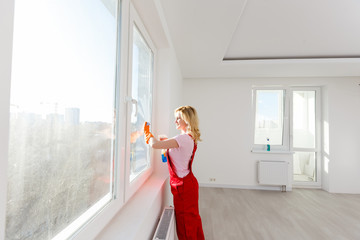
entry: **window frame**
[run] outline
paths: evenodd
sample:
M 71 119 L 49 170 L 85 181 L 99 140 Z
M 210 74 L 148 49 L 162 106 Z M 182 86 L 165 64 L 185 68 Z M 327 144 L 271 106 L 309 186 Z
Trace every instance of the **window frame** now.
M 113 199 L 105 206 L 89 221 L 79 229 L 75 234 L 70 237 L 73 239 L 91 239 L 98 235 L 125 204 L 126 202 L 142 185 L 150 175 L 153 170 L 153 162 L 147 172 L 142 174 L 130 185 L 125 180 L 130 175 L 126 174 L 126 143 L 127 139 L 126 118 L 128 111 L 128 104 L 123 100 L 127 96 L 128 76 L 129 45 L 130 17 L 135 15 L 129 13 L 135 10 L 130 1 L 118 0 L 117 17 L 118 24 L 117 28 L 116 81 L 116 120 L 115 134 L 117 139 L 115 143 L 114 178 Z M 0 194 L 0 239 L 5 238 L 5 232 L 7 193 L 7 164 L 8 158 L 9 120 L 10 114 L 9 110 L 10 102 L 11 69 L 12 49 L 12 32 L 10 32 L 0 39 L 2 52 L 0 59 L 4 64 L 0 74 L 6 80 L 0 82 L 1 87 L 0 104 L 1 113 L 0 118 L 0 150 L 0 185 L 3 190 Z M 4 22 L 0 23 L 1 30 L 4 27 L 11 29 L 13 28 L 14 2 L 6 2 L 4 8 L 0 8 L 0 12 L 4 14 Z M 156 48 L 152 47 L 154 54 L 154 60 L 153 65 L 154 69 L 153 76 L 153 86 L 156 86 Z M 142 23 L 140 27 L 141 18 L 137 16 L 138 28 L 145 28 Z M 149 44 L 149 35 L 142 30 L 142 34 L 147 35 Z M 153 152 L 150 152 L 150 159 L 153 160 Z
M 321 112 L 321 87 L 313 86 L 305 86 L 301 87 L 292 87 L 289 89 L 290 93 L 290 146 L 290 150 L 294 152 L 315 152 L 316 167 L 315 165 L 316 177 L 316 181 L 310 182 L 301 182 L 293 181 L 293 185 L 304 186 L 321 187 L 321 161 L 322 157 L 321 146 L 321 121 L 322 117 Z M 294 91 L 315 91 L 315 135 L 316 133 L 315 140 L 315 148 L 294 148 L 293 145 L 293 95 Z M 292 170 L 292 177 L 293 175 L 293 168 Z
M 153 152 L 150 147 L 150 158 L 149 167 L 138 175 L 130 183 L 130 129 L 131 123 L 130 119 L 133 105 L 131 101 L 132 85 L 132 70 L 133 30 L 135 26 L 139 32 L 142 36 L 151 50 L 153 54 L 153 76 L 152 81 L 153 91 L 155 83 L 156 75 L 156 49 L 146 28 L 143 22 L 132 3 L 130 5 L 129 29 L 128 40 L 128 55 L 127 86 L 126 88 L 127 90 L 125 99 L 127 111 L 126 118 L 126 133 L 125 168 L 125 197 L 124 195 L 125 202 L 129 200 L 134 194 L 144 183 L 152 173 L 154 168 L 153 159 Z M 154 94 L 152 94 L 152 101 L 154 104 Z M 153 122 L 154 114 L 152 114 L 152 119 L 148 120 Z M 154 112 L 154 105 L 153 103 L 151 111 Z
M 316 181 L 312 182 L 300 182 L 292 181 L 295 186 L 321 187 L 321 161 L 322 157 L 321 146 L 321 135 L 322 131 L 321 126 L 321 121 L 322 117 L 321 112 L 321 87 L 317 86 L 269 86 L 271 87 L 263 86 L 254 86 L 252 89 L 252 110 L 253 112 L 252 117 L 253 131 L 252 148 L 252 152 L 263 153 L 284 153 L 307 152 L 314 152 L 316 161 Z M 254 144 L 255 134 L 256 106 L 256 90 L 284 90 L 284 135 L 283 146 L 278 147 L 276 146 L 271 146 L 271 150 L 267 152 L 264 144 Z M 315 148 L 293 148 L 293 95 L 294 91 L 315 91 L 315 131 L 316 135 L 315 140 Z M 293 176 L 293 168 L 291 168 L 291 176 Z
M 10 111 L 10 96 L 11 74 L 12 55 L 13 35 L 14 9 L 15 1 L 2 1 L 0 4 L 0 14 L 1 18 L 0 25 L 0 30 L 4 33 L 0 39 L 0 53 L 1 51 L 0 60 L 1 65 L 0 72 L 0 78 L 2 79 L 0 82 L 0 155 L 0 189 L 2 189 L 0 192 L 0 239 L 5 239 L 6 208 L 7 200 L 7 174 L 8 156 Z
M 67 238 L 78 239 L 90 239 L 97 235 L 111 219 L 115 214 L 124 204 L 123 195 L 124 195 L 123 182 L 118 173 L 124 172 L 121 163 L 125 159 L 121 155 L 120 147 L 123 141 L 121 140 L 120 135 L 122 125 L 120 116 L 123 108 L 121 105 L 120 96 L 123 95 L 121 91 L 122 87 L 120 87 L 123 81 L 120 76 L 124 70 L 120 71 L 123 67 L 119 63 L 125 62 L 119 60 L 123 58 L 121 50 L 124 41 L 121 40 L 126 33 L 119 31 L 124 28 L 123 20 L 129 15 L 125 13 L 129 10 L 123 4 L 122 0 L 116 1 L 117 7 L 115 10 L 115 18 L 117 31 L 116 34 L 116 58 L 114 68 L 116 68 L 115 83 L 114 105 L 116 116 L 113 128 L 113 132 L 116 136 L 113 145 L 113 159 L 114 163 L 112 177 L 114 180 L 112 190 L 87 211 L 66 227 L 51 239 L 63 239 Z M 10 92 L 11 78 L 9 73 L 9 79 L 5 84 L 6 94 L 1 94 L 1 113 L 0 122 L 2 123 L 0 127 L 1 132 L 6 130 L 7 134 L 1 134 L 0 139 L 0 143 L 4 143 L 0 149 L 4 148 L 7 151 L 1 151 L 0 158 L 0 183 L 1 189 L 5 190 L 0 193 L 0 240 L 5 238 L 6 207 L 7 201 L 7 172 L 8 150 L 9 139 L 10 97 Z M 12 54 L 11 55 L 12 43 L 11 38 L 10 55 L 5 61 L 11 62 Z M 12 13 L 12 17 L 14 14 L 14 4 L 12 1 Z M 3 123 L 3 116 L 7 122 Z M 94 214 L 86 214 L 91 211 Z M 11 72 L 11 65 L 8 71 Z
M 282 145 L 270 145 L 270 153 L 281 152 L 290 152 L 289 129 L 289 99 L 288 88 L 280 86 L 266 86 L 262 87 L 258 86 L 254 86 L 252 89 L 252 122 L 253 126 L 252 143 L 252 152 L 268 152 L 266 149 L 266 144 L 255 144 L 255 130 L 256 112 L 257 96 L 256 92 L 259 90 L 282 90 L 284 94 L 283 95 L 283 140 Z

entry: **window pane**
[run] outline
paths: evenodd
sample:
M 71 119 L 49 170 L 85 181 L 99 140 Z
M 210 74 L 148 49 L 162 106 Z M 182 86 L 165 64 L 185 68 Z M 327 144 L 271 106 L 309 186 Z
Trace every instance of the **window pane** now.
M 132 73 L 132 99 L 134 99 L 131 117 L 131 132 L 130 155 L 130 180 L 132 180 L 142 172 L 149 167 L 150 160 L 149 149 L 143 137 L 138 137 L 142 134 L 144 121 L 151 121 L 152 103 L 152 92 L 153 70 L 153 53 L 138 29 L 134 25 L 133 34 L 133 50 Z
M 315 91 L 294 91 L 293 94 L 293 148 L 315 148 Z
M 284 101 L 284 90 L 256 90 L 256 105 L 255 128 L 255 144 L 267 144 L 267 140 L 268 138 L 271 145 L 282 145 L 283 141 L 283 131 Z
M 307 182 L 315 182 L 316 180 L 316 153 L 314 152 L 295 152 L 294 156 L 293 165 L 294 177 L 294 181 Z
M 114 118 L 116 41 L 116 22 L 115 11 L 117 7 L 99 0 L 77 1 L 78 0 L 45 1 L 35 0 L 31 1 L 17 0 L 15 4 L 15 12 L 12 79 L 8 182 L 8 191 L 6 229 L 6 239 L 51 239 L 100 200 L 107 196 L 110 201 L 112 194 L 112 173 Z

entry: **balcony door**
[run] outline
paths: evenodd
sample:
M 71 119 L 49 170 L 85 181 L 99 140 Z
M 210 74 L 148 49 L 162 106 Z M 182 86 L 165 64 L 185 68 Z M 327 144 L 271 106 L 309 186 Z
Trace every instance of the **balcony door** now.
M 291 147 L 294 152 L 293 163 L 293 185 L 310 186 L 321 186 L 320 167 L 321 169 L 320 152 L 320 133 L 319 135 L 320 127 L 320 93 L 319 88 L 293 88 L 291 92 L 292 93 L 291 102 L 292 100 L 291 109 L 291 132 L 290 141 Z

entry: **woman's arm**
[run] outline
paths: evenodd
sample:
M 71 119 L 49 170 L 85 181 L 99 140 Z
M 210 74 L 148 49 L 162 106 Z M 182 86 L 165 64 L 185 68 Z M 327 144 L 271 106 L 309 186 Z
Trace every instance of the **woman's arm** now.
M 156 149 L 165 149 L 174 148 L 178 148 L 179 146 L 176 140 L 174 139 L 169 139 L 161 141 L 157 140 L 155 137 L 151 137 L 149 141 L 149 145 L 153 148 Z
M 152 148 L 159 149 L 165 149 L 174 148 L 178 148 L 179 146 L 176 140 L 174 139 L 168 139 L 160 141 L 156 139 L 152 133 L 150 131 L 150 123 L 146 122 L 144 122 L 144 129 L 145 139 L 146 143 L 150 145 Z

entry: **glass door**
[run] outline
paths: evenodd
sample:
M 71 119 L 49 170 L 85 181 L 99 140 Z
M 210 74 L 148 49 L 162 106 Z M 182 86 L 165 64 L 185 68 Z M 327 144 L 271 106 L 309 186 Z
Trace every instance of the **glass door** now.
M 319 129 L 319 89 L 311 88 L 304 89 L 292 89 L 292 98 L 291 145 L 294 152 L 293 165 L 293 177 L 294 185 L 308 185 L 315 186 L 320 185 L 320 170 L 319 143 L 320 134 L 318 134 Z

